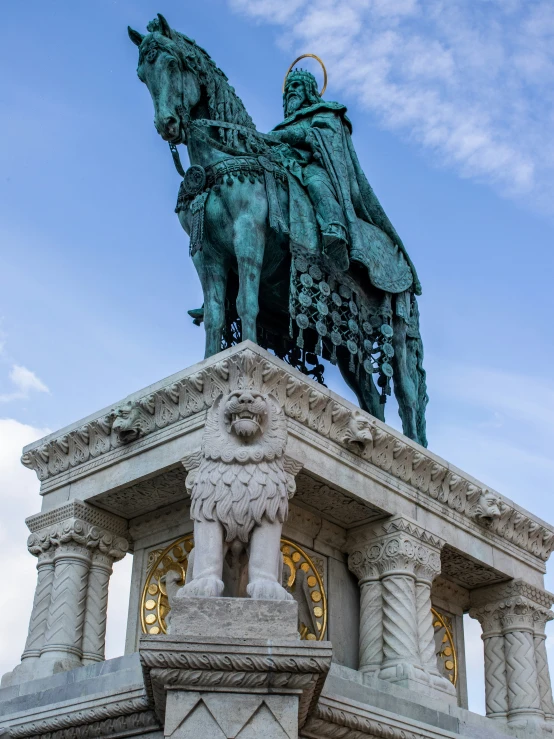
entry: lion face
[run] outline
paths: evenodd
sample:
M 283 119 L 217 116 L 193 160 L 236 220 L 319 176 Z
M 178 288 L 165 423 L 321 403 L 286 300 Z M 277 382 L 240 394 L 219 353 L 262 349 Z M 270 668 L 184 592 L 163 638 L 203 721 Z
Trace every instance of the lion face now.
M 247 438 L 252 439 L 263 432 L 263 423 L 268 413 L 268 409 L 267 400 L 262 394 L 250 391 L 240 391 L 231 394 L 224 406 L 224 420 L 228 433 L 233 433 L 242 438 Z

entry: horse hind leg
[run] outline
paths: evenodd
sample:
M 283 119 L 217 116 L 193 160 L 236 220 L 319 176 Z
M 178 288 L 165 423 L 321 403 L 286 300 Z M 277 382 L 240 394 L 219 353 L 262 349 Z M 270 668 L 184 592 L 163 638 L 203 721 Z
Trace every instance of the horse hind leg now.
M 393 367 L 393 378 L 394 390 L 397 401 L 404 434 L 413 440 L 426 447 L 427 443 L 425 429 L 425 408 L 427 400 L 425 380 L 425 374 L 421 365 L 418 370 L 418 349 L 417 345 L 422 343 L 408 337 L 406 323 L 402 318 L 396 317 L 393 321 L 393 335 L 394 357 L 390 360 Z
M 362 368 L 357 378 L 356 373 L 349 369 L 350 358 L 349 354 L 339 351 L 337 353 L 337 364 L 344 380 L 348 386 L 355 394 L 361 409 L 369 413 L 381 421 L 385 422 L 384 409 L 384 405 L 380 403 L 380 395 L 371 376 L 367 375 Z

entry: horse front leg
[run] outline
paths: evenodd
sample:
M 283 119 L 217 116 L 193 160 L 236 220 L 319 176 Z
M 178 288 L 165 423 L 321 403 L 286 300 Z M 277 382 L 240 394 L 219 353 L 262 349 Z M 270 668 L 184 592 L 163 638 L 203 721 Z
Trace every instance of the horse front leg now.
M 241 322 L 242 340 L 250 340 L 257 344 L 257 318 L 259 310 L 259 291 L 265 245 L 265 218 L 262 226 L 258 220 L 252 216 L 245 214 L 238 217 L 234 224 L 234 250 L 236 255 L 239 281 L 239 287 L 237 299 L 237 312 Z
M 225 303 L 228 273 L 228 261 L 221 255 L 211 255 L 206 247 L 200 251 L 192 258 L 201 282 L 204 299 L 204 322 L 206 339 L 205 344 L 205 358 L 211 357 L 221 351 L 222 335 L 225 322 Z

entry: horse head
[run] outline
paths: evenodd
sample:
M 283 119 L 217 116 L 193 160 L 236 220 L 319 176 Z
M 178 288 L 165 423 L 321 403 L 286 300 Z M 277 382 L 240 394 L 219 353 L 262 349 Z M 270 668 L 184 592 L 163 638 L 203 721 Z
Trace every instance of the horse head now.
M 155 113 L 154 122 L 156 129 L 163 139 L 173 144 L 186 143 L 186 131 L 192 110 L 199 102 L 201 95 L 201 87 L 195 70 L 187 64 L 185 56 L 182 52 L 181 43 L 182 36 L 171 30 L 167 20 L 159 13 L 157 18 L 148 25 L 149 34 L 143 35 L 129 27 L 128 32 L 130 39 L 139 49 L 139 61 L 137 72 L 139 79 L 146 84 L 153 101 Z

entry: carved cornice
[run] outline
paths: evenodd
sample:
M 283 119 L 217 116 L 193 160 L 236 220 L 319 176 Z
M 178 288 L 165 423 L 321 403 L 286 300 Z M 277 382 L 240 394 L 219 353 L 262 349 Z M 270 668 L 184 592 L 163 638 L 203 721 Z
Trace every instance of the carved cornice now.
M 200 688 L 223 689 L 234 688 L 272 692 L 295 690 L 300 691 L 299 720 L 301 726 L 315 705 L 330 667 L 332 651 L 330 645 L 324 642 L 272 642 L 241 640 L 240 645 L 224 639 L 213 639 L 203 645 L 197 638 L 159 637 L 142 637 L 139 649 L 148 694 L 152 696 L 158 717 L 164 721 L 166 693 L 168 687 L 195 690 Z
M 452 468 L 445 462 L 362 411 L 353 409 L 332 394 L 249 342 L 221 353 L 212 363 L 173 376 L 168 383 L 142 396 L 138 393 L 122 402 L 117 409 L 104 412 L 79 427 L 29 446 L 22 457 L 22 464 L 35 471 L 42 482 L 82 466 L 85 471 L 91 461 L 111 454 L 136 453 L 150 436 L 207 410 L 219 394 L 247 387 L 274 395 L 288 418 L 301 424 L 412 487 L 421 494 L 466 517 L 480 527 L 510 542 L 543 561 L 547 560 L 554 547 L 554 529 L 537 520 L 473 479 Z M 114 425 L 114 418 L 137 418 L 136 434 L 121 434 L 121 423 Z
M 117 534 L 127 532 L 126 522 L 80 501 L 75 500 L 70 503 L 44 514 L 38 514 L 27 519 L 26 522 L 31 532 L 27 542 L 28 549 L 31 554 L 38 556 L 51 548 L 76 545 L 85 549 L 100 552 L 113 560 L 121 559 L 127 552 L 129 547 L 129 540 Z
M 131 730 L 159 730 L 161 726 L 150 708 L 149 699 L 144 697 L 118 701 L 90 708 L 81 708 L 41 720 L 32 720 L 9 727 L 9 734 L 12 739 L 61 739 L 100 739 L 107 737 L 127 736 Z

